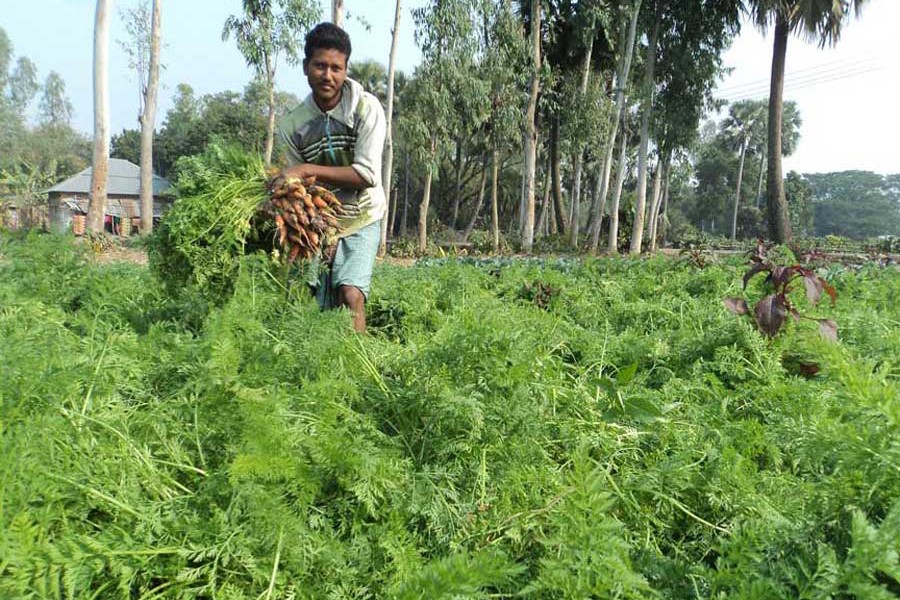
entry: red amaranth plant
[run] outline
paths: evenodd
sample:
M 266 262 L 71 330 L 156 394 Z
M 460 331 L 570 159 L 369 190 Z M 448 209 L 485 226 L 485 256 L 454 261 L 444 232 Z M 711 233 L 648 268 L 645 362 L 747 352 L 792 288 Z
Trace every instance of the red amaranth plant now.
M 776 336 L 783 327 L 789 315 L 796 320 L 806 319 L 818 322 L 820 334 L 827 339 L 837 342 L 837 323 L 830 319 L 809 317 L 801 314 L 790 299 L 789 294 L 794 288 L 793 283 L 801 279 L 808 299 L 814 307 L 820 300 L 823 292 L 830 296 L 833 305 L 837 299 L 836 289 L 812 270 L 799 264 L 785 265 L 777 265 L 767 258 L 767 245 L 759 239 L 750 257 L 750 268 L 743 278 L 743 286 L 745 290 L 750 280 L 759 273 L 768 273 L 765 282 L 772 286 L 772 293 L 763 297 L 757 302 L 752 312 L 745 299 L 737 297 L 726 298 L 722 301 L 730 311 L 738 315 L 748 314 L 753 318 L 760 331 L 770 337 Z

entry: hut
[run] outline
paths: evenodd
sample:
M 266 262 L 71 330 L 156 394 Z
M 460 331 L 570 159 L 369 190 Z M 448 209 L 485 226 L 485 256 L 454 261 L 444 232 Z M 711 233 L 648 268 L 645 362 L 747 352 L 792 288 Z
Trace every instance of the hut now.
M 140 203 L 140 167 L 124 159 L 110 159 L 107 184 L 107 201 L 105 213 L 106 230 L 111 233 L 122 235 L 129 235 L 138 230 L 142 217 Z M 90 196 L 92 169 L 88 167 L 76 175 L 59 183 L 48 190 L 49 221 L 51 228 L 61 232 L 71 229 L 77 235 L 83 234 Z M 172 200 L 166 193 L 171 186 L 168 180 L 153 174 L 153 219 L 158 220 L 162 214 L 170 205 Z

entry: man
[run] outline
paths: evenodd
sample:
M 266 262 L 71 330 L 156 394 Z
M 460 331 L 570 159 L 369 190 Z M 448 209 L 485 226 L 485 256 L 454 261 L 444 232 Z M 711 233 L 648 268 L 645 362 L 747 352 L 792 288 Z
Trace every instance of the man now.
M 279 139 L 285 150 L 288 166 L 281 172 L 284 177 L 314 177 L 318 183 L 332 189 L 342 203 L 346 215 L 339 219 L 340 233 L 336 245 L 327 249 L 321 257 L 328 267 L 322 274 L 315 264 L 309 284 L 316 289 L 316 296 L 321 308 L 346 307 L 354 314 L 354 329 L 365 332 L 365 304 L 380 238 L 380 223 L 387 207 L 381 183 L 382 155 L 386 132 L 386 121 L 383 108 L 377 98 L 364 90 L 359 83 L 347 78 L 347 67 L 351 52 L 351 42 L 345 31 L 331 23 L 320 23 L 306 35 L 303 68 L 312 92 L 303 102 L 279 121 Z

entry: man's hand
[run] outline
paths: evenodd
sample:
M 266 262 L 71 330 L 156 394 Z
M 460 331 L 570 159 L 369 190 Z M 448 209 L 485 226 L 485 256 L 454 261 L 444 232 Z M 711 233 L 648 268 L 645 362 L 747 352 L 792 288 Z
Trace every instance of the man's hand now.
M 281 178 L 293 177 L 301 179 L 313 178 L 321 184 L 348 189 L 365 189 L 371 187 L 352 166 L 343 167 L 325 166 L 308 163 L 302 163 L 281 170 Z

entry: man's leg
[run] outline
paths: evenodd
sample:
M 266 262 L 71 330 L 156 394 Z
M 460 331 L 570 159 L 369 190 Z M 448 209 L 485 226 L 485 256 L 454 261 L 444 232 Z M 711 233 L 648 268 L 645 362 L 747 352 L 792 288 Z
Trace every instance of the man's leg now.
M 377 221 L 342 239 L 338 245 L 332 264 L 331 274 L 336 304 L 349 309 L 353 314 L 353 326 L 359 332 L 364 332 L 366 328 L 365 306 L 380 238 L 380 221 Z
M 339 306 L 348 308 L 353 314 L 353 325 L 355 330 L 360 333 L 365 333 L 366 329 L 365 304 L 365 296 L 359 288 L 349 285 L 341 285 L 338 289 L 337 293 Z

